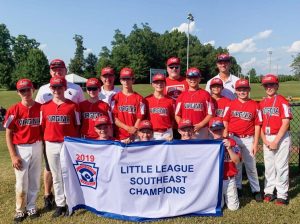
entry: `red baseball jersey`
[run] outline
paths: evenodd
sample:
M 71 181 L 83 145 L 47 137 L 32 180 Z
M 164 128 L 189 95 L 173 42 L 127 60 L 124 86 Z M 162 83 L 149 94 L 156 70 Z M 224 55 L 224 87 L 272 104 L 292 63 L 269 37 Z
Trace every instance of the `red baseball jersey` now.
M 232 177 L 236 175 L 238 172 L 238 171 L 235 164 L 230 157 L 230 156 L 227 149 L 225 149 L 224 154 L 224 168 L 223 177 L 224 179 L 228 179 L 228 177 Z M 240 148 L 236 145 L 232 147 L 233 152 L 239 155 L 240 157 Z
M 224 114 L 224 112 L 229 105 L 230 101 L 231 100 L 225 97 L 223 97 L 217 100 L 213 99 L 215 111 L 215 115 L 216 117 L 220 117 L 223 118 Z
M 207 115 L 214 115 L 215 113 L 214 106 L 212 98 L 208 92 L 202 89 L 200 89 L 196 91 L 186 91 L 181 94 L 178 98 L 176 102 L 176 108 L 175 115 L 179 116 L 183 119 L 190 119 L 193 125 L 200 123 Z
M 120 92 L 116 94 L 115 94 L 112 99 L 112 110 L 113 116 L 114 118 L 118 118 L 121 122 L 129 126 L 134 126 L 137 119 L 142 119 L 145 114 L 145 105 L 144 100 L 142 96 L 135 92 L 132 94 L 128 96 L 124 94 L 122 93 L 124 92 Z M 116 126 L 116 138 L 120 140 L 130 137 L 130 134 L 125 130 Z
M 28 107 L 24 106 L 21 102 L 19 102 L 8 109 L 6 114 L 4 124 L 4 128 L 12 129 L 13 133 L 13 144 L 19 145 L 20 144 L 31 144 L 42 140 L 42 136 L 40 122 L 40 112 L 41 104 L 35 102 L 32 107 Z
M 225 110 L 225 114 L 224 115 L 223 120 L 228 122 L 228 129 L 229 133 L 232 133 L 238 136 L 243 135 L 250 135 L 250 136 L 254 135 L 255 131 L 255 126 L 257 125 L 261 125 L 262 123 L 262 118 L 258 103 L 251 99 L 245 102 L 241 102 L 237 99 L 231 101 L 229 105 L 228 110 Z
M 173 120 L 174 122 L 175 106 L 175 101 L 171 98 L 167 96 L 158 99 L 152 94 L 145 98 L 147 107 L 147 117 L 151 122 L 153 126 L 154 131 L 167 129 L 172 128 Z
M 278 95 L 271 97 L 272 98 L 267 97 L 262 100 L 259 105 L 262 112 L 262 118 L 263 120 L 262 125 L 262 129 L 266 135 L 266 127 L 270 127 L 270 132 L 269 134 L 273 135 L 277 134 L 282 124 L 282 119 L 289 119 L 291 120 L 293 118 L 291 110 L 289 103 L 284 97 L 280 95 Z
M 175 100 L 176 100 L 181 93 L 188 90 L 189 87 L 185 78 L 183 77 L 178 78 L 180 79 L 174 80 L 173 80 L 168 77 L 166 79 L 166 86 L 164 90 L 164 94 L 170 97 Z
M 71 101 L 67 99 L 63 104 L 58 105 L 51 100 L 41 106 L 41 123 L 44 133 L 44 140 L 51 142 L 63 142 L 65 136 L 74 137 L 79 137 L 79 130 L 80 120 L 79 109 L 78 105 Z
M 98 134 L 95 131 L 94 126 L 94 122 L 97 117 L 104 115 L 110 117 L 110 106 L 106 103 L 101 100 L 97 101 L 96 103 L 92 103 L 87 100 L 85 100 L 79 104 L 79 108 L 81 116 L 81 128 L 80 132 L 82 137 L 87 138 L 95 139 L 98 138 Z

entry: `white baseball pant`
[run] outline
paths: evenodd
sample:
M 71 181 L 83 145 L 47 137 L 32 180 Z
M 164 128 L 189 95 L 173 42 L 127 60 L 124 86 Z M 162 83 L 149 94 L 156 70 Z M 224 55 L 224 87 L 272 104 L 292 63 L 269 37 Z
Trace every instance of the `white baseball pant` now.
M 264 194 L 273 194 L 275 187 L 277 191 L 277 197 L 285 200 L 288 198 L 289 180 L 289 159 L 291 144 L 291 138 L 289 133 L 287 132 L 282 138 L 279 143 L 277 150 L 269 150 L 265 144 L 263 146 L 264 155 L 265 171 L 265 183 Z M 266 135 L 266 139 L 271 142 L 275 139 L 276 135 Z
M 224 206 L 224 204 L 226 204 L 228 209 L 234 211 L 238 209 L 239 207 L 239 202 L 237 190 L 236 181 L 234 177 L 226 179 L 223 180 L 222 199 L 222 209 Z
M 247 175 L 250 185 L 252 193 L 256 192 L 260 192 L 260 189 L 258 177 L 256 165 L 256 161 L 255 157 L 251 151 L 253 146 L 254 138 L 253 136 L 246 137 L 244 138 L 240 138 L 236 136 L 232 136 L 240 148 L 242 159 L 242 161 L 238 164 L 236 166 L 238 170 L 238 174 L 236 176 L 236 181 L 237 187 L 238 189 L 242 189 L 242 166 L 244 162 L 245 166 L 245 167 Z
M 208 128 L 206 127 L 204 127 L 199 130 L 200 131 L 195 132 L 193 139 L 198 139 L 202 140 L 210 138 L 209 137 L 208 132 L 209 134 Z
M 39 141 L 32 144 L 25 144 L 15 145 L 16 150 L 17 154 L 21 157 L 22 161 L 22 169 L 20 170 L 15 169 L 16 183 L 16 212 L 24 212 L 25 208 L 28 210 L 35 209 L 36 207 L 36 201 L 40 187 L 40 182 L 42 166 L 42 156 L 43 148 L 42 141 Z
M 63 143 L 54 142 L 50 142 L 46 141 L 45 143 L 46 149 L 46 153 L 53 179 L 53 186 L 55 198 L 56 205 L 60 207 L 64 207 L 66 205 L 66 201 L 63 182 L 61 165 L 60 160 L 60 155 L 63 145 Z
M 156 140 L 166 140 L 166 138 L 171 137 L 173 138 L 173 132 L 172 128 L 167 129 L 165 132 L 156 132 L 154 131 L 153 135 L 153 139 Z

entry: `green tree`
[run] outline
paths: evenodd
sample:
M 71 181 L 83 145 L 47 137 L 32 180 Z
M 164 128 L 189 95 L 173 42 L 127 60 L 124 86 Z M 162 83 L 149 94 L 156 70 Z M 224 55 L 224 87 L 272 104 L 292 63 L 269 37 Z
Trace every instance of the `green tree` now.
M 85 63 L 85 66 L 84 77 L 87 78 L 95 77 L 97 74 L 96 70 L 97 60 L 98 60 L 96 56 L 96 55 L 92 54 L 94 53 L 89 53 L 86 59 L 84 59 Z
M 9 86 L 11 82 L 11 74 L 14 68 L 14 63 L 12 54 L 11 47 L 12 40 L 8 29 L 7 29 L 5 24 L 0 24 L 0 86 L 5 87 L 9 87 Z
M 294 72 L 294 74 L 297 78 L 299 81 L 300 77 L 300 53 L 298 53 L 296 57 L 294 57 L 292 64 L 289 66 L 291 67 L 293 72 Z
M 255 83 L 259 81 L 257 75 L 256 70 L 253 68 L 252 68 L 248 71 L 247 75 L 250 79 L 251 84 L 252 83 Z
M 85 64 L 84 57 L 84 50 L 86 49 L 83 45 L 83 37 L 80 35 L 74 34 L 76 35 L 72 38 L 75 40 L 76 46 L 75 54 L 74 58 L 70 60 L 69 69 L 70 72 L 73 73 L 80 75 L 83 75 L 84 71 L 83 72 L 84 66 L 84 62 Z
M 111 59 L 111 54 L 110 50 L 106 47 L 102 47 L 101 52 L 99 54 L 99 58 L 97 62 L 96 69 L 98 75 L 102 74 L 101 73 L 102 68 L 107 67 L 107 66 L 114 67 L 112 64 Z

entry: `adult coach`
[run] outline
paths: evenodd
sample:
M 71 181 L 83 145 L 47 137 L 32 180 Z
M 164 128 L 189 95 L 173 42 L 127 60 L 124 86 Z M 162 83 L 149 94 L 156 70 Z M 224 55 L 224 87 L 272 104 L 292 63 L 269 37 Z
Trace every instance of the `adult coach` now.
M 230 74 L 231 58 L 232 57 L 228 54 L 221 54 L 217 56 L 217 62 L 216 64 L 219 72 L 220 73 L 208 81 L 206 86 L 206 90 L 210 93 L 210 83 L 213 78 L 220 78 L 223 82 L 223 89 L 221 95 L 230 99 L 230 100 L 234 100 L 236 98 L 235 91 L 235 84 L 237 80 L 239 80 L 240 79 L 236 76 L 232 74 Z
M 99 99 L 111 105 L 111 101 L 113 96 L 117 93 L 121 91 L 119 88 L 114 86 L 115 76 L 115 72 L 113 68 L 109 67 L 106 67 L 101 70 L 101 74 L 100 78 L 103 84 L 100 91 L 99 95 Z
M 53 195 L 51 191 L 52 185 L 52 178 L 48 162 L 45 154 L 44 153 L 46 168 L 45 166 L 44 177 L 44 198 L 45 208 L 46 210 L 50 210 L 53 208 L 54 204 L 54 199 Z M 64 93 L 65 98 L 69 99 L 75 103 L 79 104 L 81 102 L 85 100 L 82 89 L 79 85 L 69 82 L 67 82 L 67 88 L 65 92 Z M 67 69 L 63 60 L 59 59 L 55 59 L 51 61 L 50 66 L 50 73 L 51 77 L 58 76 L 60 76 L 65 77 L 67 73 Z M 35 100 L 37 102 L 43 104 L 49 101 L 53 98 L 52 92 L 50 88 L 50 83 L 48 83 L 40 87 Z

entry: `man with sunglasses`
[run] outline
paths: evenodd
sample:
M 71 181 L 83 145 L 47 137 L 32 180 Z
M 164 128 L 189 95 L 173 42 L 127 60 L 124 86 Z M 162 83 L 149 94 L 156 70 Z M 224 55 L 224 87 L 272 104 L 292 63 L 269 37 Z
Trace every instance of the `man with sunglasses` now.
M 210 87 L 210 83 L 213 78 L 220 78 L 223 82 L 223 83 L 222 96 L 229 98 L 231 100 L 236 99 L 235 90 L 235 84 L 237 80 L 239 80 L 240 79 L 236 76 L 230 73 L 231 60 L 231 56 L 226 53 L 224 53 L 217 56 L 217 63 L 216 63 L 219 74 L 214 77 L 207 82 L 206 89 L 209 93 L 211 92 Z
M 98 138 L 98 134 L 95 132 L 94 125 L 95 119 L 100 116 L 105 115 L 110 117 L 111 119 L 111 112 L 110 107 L 107 103 L 102 101 L 103 100 L 99 100 L 99 93 L 101 85 L 99 80 L 96 78 L 91 78 L 86 81 L 87 92 L 90 98 L 80 103 L 79 105 L 81 116 L 81 130 L 80 132 L 82 137 L 85 138 L 94 139 Z
M 120 72 L 120 81 L 122 85 L 122 91 L 114 95 L 112 101 L 111 108 L 112 106 L 112 111 L 116 127 L 116 138 L 122 142 L 127 143 L 134 141 L 136 137 L 136 133 L 138 128 L 139 123 L 143 118 L 145 114 L 145 105 L 143 97 L 137 93 L 133 91 L 134 75 L 134 71 L 130 68 L 122 68 Z
M 181 119 L 187 119 L 191 120 L 194 127 L 195 137 L 197 139 L 208 139 L 208 123 L 215 113 L 214 108 L 213 101 L 209 93 L 198 86 L 200 82 L 202 77 L 199 69 L 195 68 L 189 68 L 186 73 L 186 79 L 189 86 L 189 89 L 181 94 L 178 98 L 176 102 L 175 118 L 178 124 Z
M 251 89 L 248 80 L 244 79 L 241 79 L 236 82 L 235 86 L 236 92 L 238 98 L 230 102 L 229 105 L 228 110 L 226 110 L 224 115 L 223 120 L 225 126 L 225 130 L 224 136 L 229 136 L 233 138 L 241 149 L 241 153 L 242 161 L 245 165 L 247 176 L 249 180 L 252 193 L 256 202 L 262 202 L 262 197 L 260 192 L 260 188 L 257 171 L 256 164 L 255 156 L 258 150 L 258 142 L 260 134 L 260 127 L 262 122 L 261 113 L 259 106 L 257 102 L 249 98 L 249 93 Z M 238 172 L 236 177 L 237 187 L 239 196 L 242 196 L 242 163 L 237 164 Z
M 23 221 L 26 217 L 25 211 L 31 219 L 39 217 L 39 215 L 36 209 L 36 201 L 40 187 L 40 180 L 42 161 L 42 154 L 43 150 L 40 120 L 40 109 L 41 105 L 32 99 L 34 90 L 32 82 L 28 79 L 21 79 L 17 82 L 16 89 L 17 87 L 17 92 L 22 101 L 14 105 L 9 108 L 6 115 L 4 125 L 6 129 L 6 141 L 16 178 L 16 213 L 14 219 L 16 223 Z
M 103 84 L 101 88 L 101 90 L 99 94 L 99 99 L 111 105 L 111 101 L 113 96 L 117 93 L 121 91 L 119 88 L 114 86 L 115 76 L 115 72 L 113 68 L 109 67 L 106 67 L 101 70 L 101 74 L 100 78 Z
M 262 111 L 262 116 L 263 120 L 261 132 L 261 137 L 263 142 L 263 146 L 265 169 L 265 175 L 264 202 L 272 202 L 276 197 L 274 194 L 275 187 L 277 191 L 277 198 L 275 202 L 276 205 L 288 205 L 289 173 L 289 159 L 291 143 L 291 138 L 289 133 L 290 121 L 293 118 L 292 115 L 290 106 L 287 100 L 281 95 L 277 94 L 279 83 L 277 76 L 271 74 L 267 74 L 262 79 L 262 84 L 266 92 L 266 96 L 260 103 L 260 108 Z
M 49 165 L 45 153 L 44 154 L 45 163 L 44 178 L 44 202 L 45 210 L 50 211 L 54 206 L 54 198 L 51 190 L 52 188 L 52 178 Z M 69 99 L 78 104 L 86 99 L 84 99 L 83 91 L 80 86 L 71 82 L 67 82 L 67 88 L 65 92 L 64 91 L 65 98 Z M 50 76 L 53 77 L 58 76 L 65 77 L 67 74 L 67 69 L 63 60 L 59 59 L 53 59 L 50 64 Z M 52 100 L 53 96 L 52 92 L 50 88 L 50 83 L 49 83 L 40 87 L 40 88 L 36 96 L 35 101 L 43 104 L 51 100 Z

